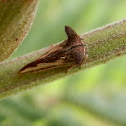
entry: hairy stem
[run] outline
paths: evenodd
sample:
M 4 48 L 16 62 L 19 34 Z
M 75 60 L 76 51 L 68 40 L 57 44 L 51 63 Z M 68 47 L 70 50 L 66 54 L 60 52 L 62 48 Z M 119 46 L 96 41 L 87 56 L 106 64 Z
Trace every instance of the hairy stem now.
M 84 64 L 83 65 L 81 69 L 75 68 L 66 73 L 65 72 L 67 68 L 63 67 L 61 68 L 57 68 L 39 73 L 31 74 L 18 74 L 18 72 L 23 66 L 32 61 L 41 55 L 45 52 L 45 50 L 41 50 L 28 54 L 24 56 L 0 63 L 0 98 L 4 98 L 5 97 L 30 88 L 41 84 L 45 84 L 69 75 L 88 68 L 99 64 L 104 63 L 112 59 L 125 54 L 126 52 L 126 18 L 125 20 L 119 21 L 97 29 L 82 35 L 81 36 L 84 40 L 88 48 L 88 58 Z M 45 49 L 48 50 L 48 49 L 49 48 Z

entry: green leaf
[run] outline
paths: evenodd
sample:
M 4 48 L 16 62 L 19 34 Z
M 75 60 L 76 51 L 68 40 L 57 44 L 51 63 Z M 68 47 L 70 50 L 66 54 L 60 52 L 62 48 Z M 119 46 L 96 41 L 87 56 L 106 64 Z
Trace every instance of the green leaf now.
M 0 3 L 0 61 L 1 61 L 9 57 L 14 51 L 21 43 L 24 39 L 28 32 L 32 24 L 36 13 L 38 2 L 39 0 L 4 0 L 3 1 L 1 0 Z

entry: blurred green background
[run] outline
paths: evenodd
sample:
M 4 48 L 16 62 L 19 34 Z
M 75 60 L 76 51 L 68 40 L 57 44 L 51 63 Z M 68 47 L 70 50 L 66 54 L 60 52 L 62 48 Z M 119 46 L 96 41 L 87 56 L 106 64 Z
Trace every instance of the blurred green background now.
M 0 101 L 0 126 L 126 126 L 126 90 L 125 86 L 126 82 L 126 60 L 126 56 L 123 56 L 108 63 L 104 65 L 100 65 L 96 67 L 87 70 L 63 79 L 58 80 L 46 85 L 37 87 L 22 93 L 7 98 Z M 43 48 L 66 39 L 66 36 L 64 30 L 64 25 L 68 25 L 75 29 L 77 33 L 82 34 L 96 28 L 115 21 L 123 19 L 126 17 L 126 0 L 40 0 L 40 2 L 36 18 L 32 27 L 28 35 L 21 45 L 18 49 L 11 57 L 12 58 L 23 55 L 30 52 Z

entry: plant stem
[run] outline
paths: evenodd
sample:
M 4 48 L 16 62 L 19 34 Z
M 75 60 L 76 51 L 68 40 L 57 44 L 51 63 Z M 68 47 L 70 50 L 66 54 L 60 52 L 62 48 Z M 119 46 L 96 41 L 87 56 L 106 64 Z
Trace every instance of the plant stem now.
M 4 62 L 0 63 L 0 98 L 3 98 L 24 90 L 29 89 L 38 85 L 45 84 L 61 78 L 72 74 L 77 72 L 91 67 L 99 64 L 104 63 L 119 56 L 124 55 L 126 52 L 126 18 L 125 20 L 119 21 L 108 25 L 97 29 L 80 36 L 84 39 L 84 40 L 88 48 L 88 58 L 84 64 L 83 65 L 81 69 L 75 68 L 66 73 L 65 72 L 67 68 L 66 67 L 58 68 L 38 73 L 32 74 L 18 74 L 18 72 L 23 66 L 32 61 L 41 55 L 45 52 L 45 50 L 41 50 L 27 54 L 27 55 Z M 48 47 L 47 50 L 49 49 Z

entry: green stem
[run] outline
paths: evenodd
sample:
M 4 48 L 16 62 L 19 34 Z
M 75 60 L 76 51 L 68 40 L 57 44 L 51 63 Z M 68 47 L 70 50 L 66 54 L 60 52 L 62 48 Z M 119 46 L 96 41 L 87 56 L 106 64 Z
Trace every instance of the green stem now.
M 71 70 L 67 73 L 65 73 L 66 68 L 64 67 L 50 70 L 39 73 L 31 74 L 18 74 L 18 72 L 23 66 L 32 61 L 38 57 L 46 51 L 42 50 L 31 53 L 24 56 L 0 63 L 0 98 L 3 98 L 22 91 L 41 84 L 45 84 L 61 78 L 72 74 L 77 72 L 88 68 L 99 64 L 104 63 L 112 59 L 125 54 L 126 52 L 126 19 L 121 21 L 113 23 L 90 32 L 86 33 L 85 34 L 81 36 L 84 40 L 87 45 L 88 49 L 88 58 L 85 63 L 82 67 L 82 69 L 75 68 Z

